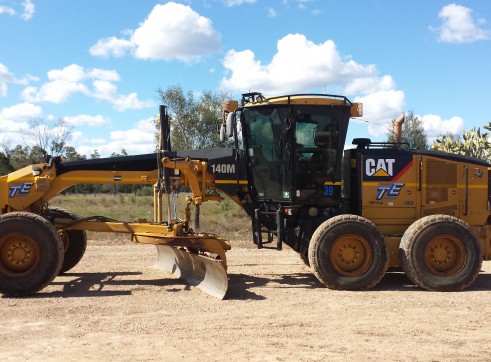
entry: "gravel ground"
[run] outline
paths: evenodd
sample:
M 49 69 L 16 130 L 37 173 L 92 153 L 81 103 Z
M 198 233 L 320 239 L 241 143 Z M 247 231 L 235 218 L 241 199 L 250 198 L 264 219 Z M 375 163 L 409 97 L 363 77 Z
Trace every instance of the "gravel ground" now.
M 230 361 L 339 361 L 350 360 L 363 361 L 380 360 L 405 361 L 491 361 L 491 262 L 483 262 L 483 271 L 475 284 L 468 291 L 452 293 L 432 293 L 418 289 L 401 273 L 389 273 L 375 289 L 362 292 L 335 291 L 322 287 L 296 254 L 290 250 L 259 250 L 238 246 L 228 252 L 229 291 L 225 300 L 218 300 L 151 267 L 157 255 L 153 246 L 126 243 L 120 244 L 91 242 L 81 263 L 33 297 L 20 299 L 0 298 L 0 360 L 5 361 L 177 361 Z

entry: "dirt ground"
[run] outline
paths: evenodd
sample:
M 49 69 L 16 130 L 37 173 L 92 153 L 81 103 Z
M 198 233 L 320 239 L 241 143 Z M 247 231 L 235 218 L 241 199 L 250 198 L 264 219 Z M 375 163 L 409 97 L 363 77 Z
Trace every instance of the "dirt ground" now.
M 89 241 L 87 252 L 80 264 L 33 297 L 20 299 L 0 298 L 0 360 L 5 361 L 179 361 L 343 361 L 347 360 L 364 361 L 378 360 L 409 361 L 491 361 L 491 262 L 484 262 L 482 274 L 468 291 L 453 293 L 430 293 L 412 286 L 402 273 L 389 273 L 375 289 L 363 292 L 335 291 L 322 287 L 296 254 L 290 250 L 259 250 L 238 246 L 227 253 L 229 266 L 229 290 L 225 300 L 218 300 L 193 287 L 189 287 L 152 267 L 156 255 L 154 246 L 125 243 L 121 245 Z

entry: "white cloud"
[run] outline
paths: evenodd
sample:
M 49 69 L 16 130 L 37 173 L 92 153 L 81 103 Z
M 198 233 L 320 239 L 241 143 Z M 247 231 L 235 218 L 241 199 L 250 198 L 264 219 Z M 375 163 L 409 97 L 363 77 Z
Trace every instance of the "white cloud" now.
M 0 96 L 7 96 L 8 90 L 8 83 L 25 85 L 32 81 L 36 81 L 39 79 L 28 74 L 25 78 L 16 78 L 8 69 L 4 64 L 0 63 Z
M 490 35 L 489 31 L 482 28 L 481 26 L 485 23 L 485 19 L 474 18 L 471 9 L 457 4 L 449 4 L 442 8 L 438 15 L 442 21 L 442 25 L 436 29 L 431 28 L 429 29 L 438 31 L 438 40 L 449 43 L 469 43 L 481 40 L 489 39 Z
M 97 43 L 91 47 L 89 51 L 91 55 L 106 58 L 111 56 L 118 58 L 124 56 L 127 52 L 132 50 L 135 48 L 135 44 L 129 40 L 117 38 L 113 36 L 113 37 L 104 38 L 97 41 Z
M 2 122 L 5 120 L 19 121 L 21 122 L 33 119 L 41 118 L 43 113 L 42 108 L 36 105 L 29 103 L 20 103 L 22 104 L 17 104 L 10 107 L 4 108 L 0 111 L 0 115 Z M 2 127 L 3 129 L 3 122 Z
M 70 126 L 88 126 L 93 127 L 105 125 L 111 123 L 111 120 L 107 117 L 100 115 L 90 116 L 92 115 L 79 115 L 75 116 L 68 116 L 64 117 L 65 122 Z
M 276 13 L 275 9 L 270 7 L 269 9 L 268 7 L 268 17 L 273 18 L 277 16 L 277 11 Z
M 12 146 L 19 144 L 24 144 L 24 137 L 30 128 L 29 121 L 32 120 L 41 118 L 43 114 L 41 107 L 28 103 L 21 103 L 0 110 L 0 121 L 1 127 L 0 142 L 4 143 L 8 143 Z
M 149 100 L 145 101 L 140 101 L 136 93 L 131 93 L 127 95 L 120 95 L 117 91 L 117 87 L 113 84 L 107 81 L 101 80 L 97 80 L 93 82 L 94 90 L 92 94 L 94 98 L 102 100 L 107 101 L 113 104 L 114 108 L 119 111 L 123 111 L 129 109 L 140 109 L 149 108 L 154 106 L 154 102 Z
M 136 93 L 131 93 L 127 95 L 118 94 L 116 85 L 112 83 L 120 80 L 119 74 L 115 71 L 96 68 L 87 70 L 77 64 L 73 64 L 61 69 L 55 69 L 48 72 L 48 76 L 49 82 L 45 83 L 40 87 L 29 86 L 24 89 L 22 93 L 23 99 L 32 103 L 44 102 L 57 103 L 62 103 L 68 100 L 72 95 L 80 93 L 90 97 L 109 102 L 119 111 L 130 109 L 141 109 L 151 107 L 154 105 L 153 101 L 141 101 Z
M 9 72 L 7 67 L 1 63 L 0 64 L 0 96 L 6 96 L 8 91 L 8 87 L 7 85 L 8 83 L 13 81 L 13 77 L 12 73 Z
M 72 64 L 62 69 L 56 69 L 52 70 L 47 73 L 49 80 L 56 81 L 61 80 L 75 83 L 76 82 L 80 82 L 86 78 L 86 73 L 83 67 L 76 64 Z
M 92 56 L 106 57 L 113 56 L 118 58 L 130 52 L 135 58 L 150 60 L 178 60 L 187 62 L 199 59 L 204 56 L 216 51 L 220 50 L 220 34 L 213 29 L 211 20 L 200 15 L 187 6 L 170 2 L 163 5 L 157 4 L 139 28 L 129 33 L 129 39 L 113 37 L 101 39 L 88 50 Z
M 13 7 L 5 6 L 0 6 L 0 15 L 5 14 L 12 16 L 14 16 L 16 13 L 15 9 L 11 8 Z
M 71 82 L 63 80 L 56 80 L 44 84 L 39 88 L 31 86 L 25 88 L 22 93 L 23 100 L 34 103 L 43 102 L 48 102 L 57 104 L 65 102 L 71 95 L 79 92 L 87 94 L 88 90 L 84 84 L 80 83 Z
M 106 157 L 112 153 L 115 152 L 119 153 L 122 149 L 126 150 L 128 154 L 141 154 L 154 152 L 155 146 L 155 134 L 154 117 L 137 122 L 136 127 L 126 130 L 119 130 L 111 132 L 109 141 L 98 139 L 86 140 L 83 146 L 77 147 L 77 151 L 81 154 L 90 155 L 96 148 L 102 156 Z
M 85 136 L 84 137 L 84 132 L 75 130 L 72 130 L 71 134 L 70 132 L 71 139 L 71 143 L 73 144 L 77 143 L 81 140 L 83 140 Z
M 18 16 L 22 19 L 26 21 L 30 20 L 34 16 L 35 10 L 35 6 L 31 0 L 17 1 L 11 1 L 13 0 L 7 2 L 11 5 L 0 5 L 0 15 L 5 14 L 12 16 Z
M 368 76 L 364 77 L 355 78 L 348 82 L 343 91 L 347 94 L 373 93 L 381 91 L 387 91 L 395 89 L 395 83 L 392 77 L 388 75 L 380 77 L 373 76 L 375 74 L 368 74 Z
M 118 73 L 114 70 L 108 70 L 95 68 L 88 71 L 87 72 L 87 76 L 92 79 L 95 79 L 104 81 L 113 82 L 120 81 L 120 77 Z
M 223 3 L 228 7 L 239 6 L 245 4 L 252 4 L 256 2 L 258 0 L 223 0 Z
M 237 91 L 260 89 L 266 93 L 281 93 L 306 91 L 314 89 L 323 89 L 326 85 L 330 88 L 346 85 L 351 81 L 361 77 L 376 77 L 376 69 L 374 65 L 363 66 L 349 59 L 344 61 L 339 54 L 333 41 L 329 40 L 321 44 L 315 44 L 307 39 L 303 34 L 290 34 L 279 40 L 277 44 L 277 51 L 269 64 L 262 65 L 261 61 L 255 59 L 254 53 L 250 50 L 239 51 L 232 50 L 227 53 L 223 61 L 224 66 L 228 72 L 228 77 L 222 78 L 221 87 L 228 90 Z
M 363 117 L 356 120 L 359 121 L 367 121 L 369 134 L 373 136 L 381 136 L 386 134 L 390 126 L 392 119 L 394 119 L 403 111 L 404 105 L 405 93 L 399 90 L 381 90 L 364 96 L 356 97 L 354 101 L 363 103 Z
M 442 117 L 438 115 L 429 114 L 422 116 L 418 116 L 423 122 L 423 127 L 428 138 L 430 144 L 438 137 L 443 135 L 450 134 L 456 136 L 461 136 L 464 131 L 464 121 L 461 117 L 457 116 L 452 117 L 449 119 L 442 119 Z
M 31 19 L 34 15 L 35 11 L 35 6 L 32 2 L 31 0 L 26 0 L 22 2 L 23 9 L 23 13 L 21 14 L 21 18 L 26 21 Z
M 289 93 L 318 92 L 327 88 L 328 93 L 341 93 L 355 100 L 364 102 L 364 115 L 363 120 L 370 122 L 369 132 L 373 135 L 385 134 L 387 125 L 403 110 L 405 97 L 404 92 L 396 89 L 395 81 L 390 75 L 379 76 L 375 65 L 364 65 L 358 63 L 349 57 L 342 57 L 336 48 L 336 44 L 332 40 L 328 40 L 320 44 L 316 44 L 308 40 L 303 34 L 290 34 L 279 40 L 277 46 L 277 51 L 269 64 L 264 64 L 255 58 L 255 54 L 250 50 L 239 51 L 231 50 L 225 56 L 223 64 L 228 73 L 222 80 L 221 87 L 226 90 L 234 92 L 253 91 L 261 91 L 267 96 L 277 95 Z M 380 123 L 380 126 L 372 126 L 373 123 Z

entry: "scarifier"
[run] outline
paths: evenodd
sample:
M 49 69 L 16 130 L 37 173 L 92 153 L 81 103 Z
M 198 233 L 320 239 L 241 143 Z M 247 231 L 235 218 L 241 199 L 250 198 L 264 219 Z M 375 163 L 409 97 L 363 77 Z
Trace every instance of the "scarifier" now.
M 374 287 L 388 271 L 404 271 L 412 282 L 423 289 L 434 291 L 457 291 L 469 287 L 478 277 L 482 261 L 491 259 L 491 168 L 486 161 L 440 152 L 411 150 L 400 141 L 403 115 L 394 122 L 396 139 L 394 143 L 375 143 L 365 138 L 352 140 L 355 147 L 344 149 L 350 117 L 362 117 L 362 105 L 341 96 L 321 94 L 298 94 L 267 98 L 260 93 L 244 93 L 241 102 L 229 101 L 223 103 L 220 137 L 233 139 L 234 148 L 196 150 L 172 152 L 170 141 L 170 128 L 165 106 L 160 109 L 161 130 L 158 153 L 116 158 L 63 162 L 55 157 L 47 162 L 22 169 L 0 178 L 0 292 L 11 295 L 26 295 L 42 289 L 60 273 L 73 268 L 82 258 L 87 241 L 85 230 L 130 233 L 133 241 L 157 245 L 158 257 L 157 266 L 216 297 L 223 298 L 227 292 L 226 252 L 231 246 L 216 235 L 195 232 L 190 226 L 190 207 L 211 200 L 219 201 L 224 194 L 240 205 L 251 218 L 252 240 L 259 248 L 266 248 L 276 239 L 276 249 L 281 250 L 284 243 L 296 251 L 322 284 L 332 289 L 362 290 Z M 48 206 L 48 201 L 68 187 L 80 183 L 154 185 L 154 222 L 120 222 L 101 217 L 78 219 L 70 212 Z M 185 185 L 191 189 L 184 220 L 180 220 L 173 211 L 173 193 Z M 162 219 L 167 205 L 167 220 Z

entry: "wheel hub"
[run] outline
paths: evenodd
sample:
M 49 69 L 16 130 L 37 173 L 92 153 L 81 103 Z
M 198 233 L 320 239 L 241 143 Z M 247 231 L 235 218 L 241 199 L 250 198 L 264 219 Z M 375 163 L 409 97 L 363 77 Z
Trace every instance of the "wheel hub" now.
M 356 262 L 359 258 L 359 253 L 356 246 L 354 246 L 349 243 L 347 244 L 342 246 L 339 251 L 338 256 L 341 262 L 345 264 L 352 264 Z
M 344 235 L 338 238 L 333 244 L 330 254 L 330 262 L 335 271 L 341 275 L 352 277 L 360 276 L 368 270 L 372 262 L 372 254 L 370 246 L 367 240 L 361 236 L 356 234 Z
M 31 258 L 31 251 L 27 246 L 26 244 L 22 243 L 18 243 L 13 245 L 10 249 L 8 253 L 9 260 L 12 264 L 21 265 L 26 264 L 28 263 L 30 258 Z
M 14 275 L 18 275 L 19 273 L 23 273 L 34 267 L 38 261 L 39 251 L 36 241 L 29 237 L 21 233 L 11 233 L 6 235 L 0 239 L 0 268 L 5 272 Z
M 455 275 L 461 271 L 467 260 L 465 247 L 462 241 L 452 235 L 439 235 L 429 241 L 424 250 L 424 261 L 425 265 L 431 273 L 435 275 L 448 277 L 449 276 Z
M 440 243 L 434 247 L 431 247 L 430 250 L 431 254 L 430 254 L 432 259 L 434 263 L 439 264 L 439 265 L 449 263 L 452 257 L 452 252 L 449 247 L 444 245 Z

